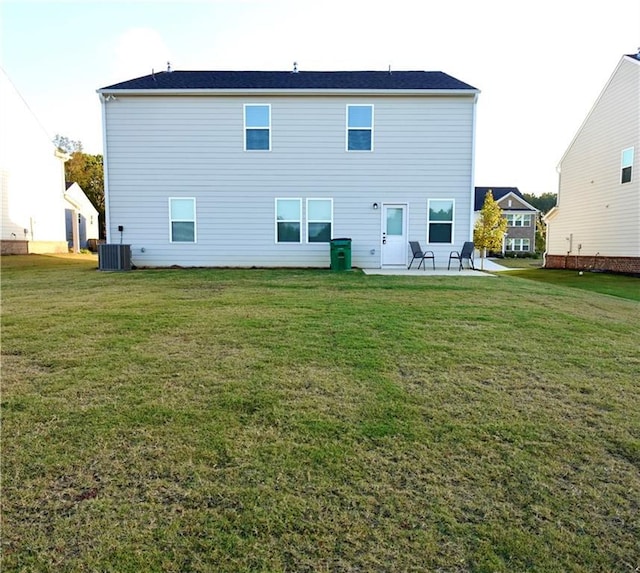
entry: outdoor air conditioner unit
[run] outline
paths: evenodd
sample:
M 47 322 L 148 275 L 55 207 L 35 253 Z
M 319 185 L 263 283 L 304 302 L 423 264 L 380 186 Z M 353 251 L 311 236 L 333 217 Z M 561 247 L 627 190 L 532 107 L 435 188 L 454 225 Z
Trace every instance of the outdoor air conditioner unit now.
M 131 245 L 126 244 L 100 244 L 98 247 L 98 255 L 99 263 L 98 270 L 109 271 L 120 271 L 131 270 Z

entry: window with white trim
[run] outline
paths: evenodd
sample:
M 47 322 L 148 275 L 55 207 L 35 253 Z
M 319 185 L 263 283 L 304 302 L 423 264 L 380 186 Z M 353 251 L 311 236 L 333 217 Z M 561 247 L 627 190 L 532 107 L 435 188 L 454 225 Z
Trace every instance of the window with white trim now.
M 276 243 L 301 243 L 301 208 L 302 200 L 298 198 L 282 198 L 275 200 L 275 212 L 276 216 L 275 227 Z
M 373 105 L 347 105 L 347 151 L 373 151 Z
M 509 227 L 530 227 L 532 220 L 532 214 L 528 213 L 521 213 L 517 214 L 509 213 L 505 215 Z
M 332 199 L 307 199 L 306 208 L 307 230 L 307 243 L 320 242 L 330 242 L 332 234 L 333 204 Z
M 526 252 L 530 251 L 530 239 L 526 238 L 507 238 L 506 243 L 505 250 L 507 251 Z
M 453 244 L 454 208 L 454 200 L 450 199 L 428 199 L 428 213 L 427 226 L 428 231 L 427 243 L 442 243 Z
M 244 104 L 244 111 L 245 147 L 246 151 L 256 150 L 269 151 L 271 147 L 271 140 L 270 135 L 271 131 L 270 104 Z
M 632 169 L 634 158 L 634 148 L 632 147 L 623 150 L 621 160 L 621 182 L 622 184 L 630 182 L 632 177 Z
M 196 242 L 196 227 L 195 198 L 169 198 L 170 230 L 170 242 L 175 243 Z

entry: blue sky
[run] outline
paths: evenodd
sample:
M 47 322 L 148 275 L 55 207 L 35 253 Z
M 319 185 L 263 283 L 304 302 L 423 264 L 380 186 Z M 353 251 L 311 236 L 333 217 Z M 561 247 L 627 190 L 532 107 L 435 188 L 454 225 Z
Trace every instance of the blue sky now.
M 95 89 L 166 68 L 168 60 L 174 69 L 290 70 L 295 60 L 305 70 L 441 70 L 480 89 L 477 125 L 476 184 L 480 186 L 518 186 L 522 192 L 540 193 L 557 190 L 556 165 L 624 53 L 635 53 L 640 45 L 640 0 L 457 0 L 453 2 L 429 0 L 304 0 L 62 1 L 0 0 L 0 64 L 52 138 L 58 133 L 82 142 L 87 153 L 102 153 L 100 105 Z

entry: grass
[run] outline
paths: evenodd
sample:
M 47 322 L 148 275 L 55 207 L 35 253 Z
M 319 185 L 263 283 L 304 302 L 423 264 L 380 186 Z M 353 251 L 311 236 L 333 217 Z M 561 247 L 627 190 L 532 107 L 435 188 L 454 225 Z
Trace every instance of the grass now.
M 502 258 L 497 258 L 491 259 L 496 263 L 507 268 L 524 269 L 540 268 L 542 266 L 543 262 L 542 258 L 514 257 L 504 257 Z
M 596 273 L 585 271 L 581 274 L 575 270 L 539 269 L 535 270 L 528 269 L 508 271 L 511 277 L 519 277 L 554 285 L 576 288 L 596 293 L 606 294 L 640 302 L 640 278 L 626 275 L 619 275 L 608 273 Z
M 2 571 L 217 571 L 342 571 L 553 572 L 634 571 L 640 564 L 640 400 L 638 392 L 638 302 L 502 274 L 495 279 L 468 277 L 394 277 L 307 270 L 154 270 L 102 274 L 91 259 L 32 256 L 2 258 Z

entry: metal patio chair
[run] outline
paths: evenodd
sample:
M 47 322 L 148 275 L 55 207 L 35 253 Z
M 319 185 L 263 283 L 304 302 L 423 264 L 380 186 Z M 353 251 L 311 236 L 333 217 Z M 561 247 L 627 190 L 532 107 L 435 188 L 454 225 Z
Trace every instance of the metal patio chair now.
M 422 264 L 424 265 L 423 270 L 426 270 L 426 260 L 431 258 L 433 266 L 433 270 L 435 270 L 435 257 L 433 251 L 422 251 L 420 244 L 416 241 L 410 241 L 409 244 L 411 248 L 413 256 L 410 264 L 408 268 L 410 269 L 414 261 L 417 259 L 419 260 L 418 270 Z
M 451 251 L 449 258 L 448 270 L 450 269 L 451 261 L 454 260 L 459 260 L 459 270 L 463 270 L 463 260 L 467 259 L 469 261 L 469 265 L 471 269 L 475 270 L 473 258 L 474 248 L 474 243 L 470 241 L 464 243 L 461 251 Z

